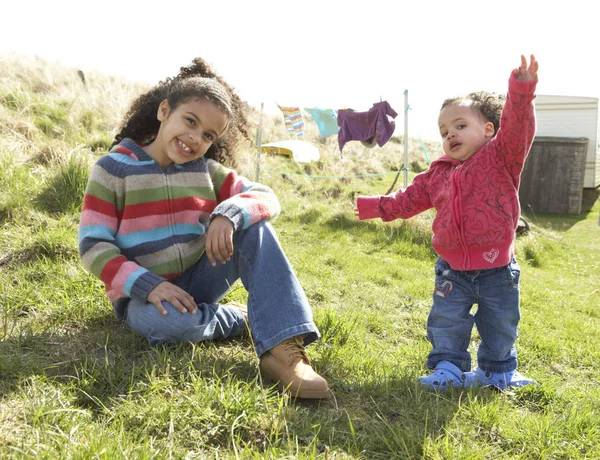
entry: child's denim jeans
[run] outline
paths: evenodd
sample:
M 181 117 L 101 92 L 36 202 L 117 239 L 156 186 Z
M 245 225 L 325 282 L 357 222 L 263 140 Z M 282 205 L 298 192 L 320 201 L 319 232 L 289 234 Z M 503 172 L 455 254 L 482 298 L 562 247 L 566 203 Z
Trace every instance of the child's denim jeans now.
M 194 342 L 234 336 L 243 333 L 245 326 L 242 314 L 236 309 L 217 305 L 239 277 L 248 292 L 248 316 L 256 351 L 259 356 L 285 339 L 299 335 L 304 335 L 304 344 L 308 345 L 319 337 L 318 329 L 312 320 L 312 314 L 307 298 L 279 243 L 273 227 L 263 220 L 233 235 L 234 252 L 230 260 L 225 264 L 218 263 L 213 267 L 204 253 L 196 265 L 171 282 L 182 288 L 195 298 L 199 310 L 194 314 L 180 312 L 168 302 L 162 301 L 169 314 L 163 317 L 153 304 L 132 299 L 127 306 L 126 321 L 129 327 L 148 339 L 151 344 L 156 345 L 163 343 Z
M 485 371 L 505 373 L 517 368 L 517 354 L 514 344 L 517 337 L 517 329 L 520 318 L 520 294 L 519 289 L 520 267 L 514 258 L 507 266 L 485 270 L 455 271 L 443 259 L 438 258 L 435 267 L 436 277 L 432 308 L 427 321 L 427 334 L 433 348 L 428 357 L 427 368 L 434 369 L 437 363 L 443 360 L 447 360 L 466 372 L 471 370 L 471 357 L 468 351 L 473 325 L 476 324 L 481 340 L 478 351 L 478 366 Z M 475 315 L 471 311 L 474 303 L 478 305 Z

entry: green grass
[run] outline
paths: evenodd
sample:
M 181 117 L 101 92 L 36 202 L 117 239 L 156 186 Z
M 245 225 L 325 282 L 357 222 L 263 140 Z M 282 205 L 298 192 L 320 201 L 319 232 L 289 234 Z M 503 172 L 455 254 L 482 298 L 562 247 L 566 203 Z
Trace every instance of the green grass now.
M 260 180 L 276 190 L 284 211 L 274 225 L 312 305 L 322 339 L 308 350 L 315 368 L 330 381 L 335 398 L 320 402 L 293 401 L 261 381 L 251 340 L 245 339 L 152 348 L 115 319 L 101 283 L 82 269 L 77 252 L 78 211 L 89 166 L 108 146 L 119 115 L 139 89 L 103 76 L 88 76 L 89 88 L 83 89 L 74 70 L 8 60 L 0 68 L 0 293 L 0 458 L 128 458 L 145 459 L 168 458 L 321 458 L 325 459 L 456 458 L 600 458 L 600 252 L 599 201 L 591 212 L 580 215 L 527 215 L 532 232 L 516 241 L 517 256 L 522 266 L 522 318 L 518 343 L 520 370 L 538 381 L 540 385 L 502 393 L 482 389 L 435 394 L 421 390 L 415 379 L 426 372 L 424 363 L 430 347 L 424 331 L 431 297 L 435 256 L 429 244 L 432 214 L 426 213 L 404 222 L 359 222 L 352 213 L 356 194 L 384 194 L 395 177 L 391 175 L 360 179 L 313 179 L 289 174 L 342 175 L 385 172 L 402 166 L 403 147 L 396 139 L 381 149 L 362 150 L 351 145 L 341 158 L 333 139 L 319 139 L 309 124 L 307 137 L 321 148 L 322 160 L 306 167 L 279 157 L 263 157 L 262 170 L 289 172 L 288 176 L 263 172 Z M 281 119 L 267 119 L 263 142 L 287 137 Z M 240 171 L 254 180 L 255 173 L 253 146 L 243 150 Z M 420 143 L 411 141 L 411 170 L 424 165 Z M 236 283 L 229 298 L 244 302 L 247 293 Z M 39 116 L 53 120 L 51 127 L 35 121 Z M 475 354 L 478 336 L 473 335 L 471 349 Z M 65 118 L 64 100 L 71 104 Z

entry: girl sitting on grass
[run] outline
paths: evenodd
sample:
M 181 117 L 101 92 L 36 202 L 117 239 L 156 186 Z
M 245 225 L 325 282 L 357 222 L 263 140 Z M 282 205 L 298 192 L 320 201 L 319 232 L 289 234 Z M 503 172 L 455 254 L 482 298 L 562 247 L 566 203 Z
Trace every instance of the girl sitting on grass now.
M 241 335 L 249 324 L 263 377 L 278 382 L 281 388 L 300 398 L 325 398 L 330 394 L 327 382 L 313 370 L 304 348 L 319 337 L 306 296 L 268 221 L 278 215 L 280 208 L 277 198 L 269 187 L 251 182 L 226 166 L 235 164 L 236 147 L 249 128 L 243 103 L 230 86 L 201 59 L 197 58 L 176 76 L 160 83 L 134 101 L 125 117 L 110 153 L 100 158 L 91 170 L 82 208 L 79 232 L 79 246 L 83 265 L 104 283 L 117 317 L 154 345 L 165 343 L 196 342 Z M 248 306 L 218 303 L 239 277 L 248 292 Z

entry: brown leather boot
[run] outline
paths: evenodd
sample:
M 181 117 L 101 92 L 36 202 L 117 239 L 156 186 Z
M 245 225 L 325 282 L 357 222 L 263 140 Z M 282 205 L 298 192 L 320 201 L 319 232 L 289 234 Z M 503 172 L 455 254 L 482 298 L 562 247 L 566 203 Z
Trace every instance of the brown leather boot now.
M 279 383 L 279 388 L 293 397 L 311 399 L 321 399 L 330 397 L 330 391 L 326 380 L 315 372 L 304 349 L 302 337 L 297 336 L 285 340 L 261 356 L 259 365 L 263 378 Z

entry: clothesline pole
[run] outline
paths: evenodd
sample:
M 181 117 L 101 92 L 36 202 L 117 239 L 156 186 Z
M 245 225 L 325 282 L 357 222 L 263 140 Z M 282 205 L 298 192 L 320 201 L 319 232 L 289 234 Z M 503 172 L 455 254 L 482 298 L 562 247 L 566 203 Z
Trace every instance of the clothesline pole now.
M 406 188 L 408 184 L 408 140 L 408 111 L 409 107 L 408 102 L 408 90 L 405 90 L 404 93 L 404 187 Z
M 262 145 L 262 126 L 263 114 L 264 102 L 261 102 L 261 108 L 259 122 L 257 129 L 257 155 L 256 174 L 256 178 L 255 180 L 258 184 L 260 173 L 260 165 Z

